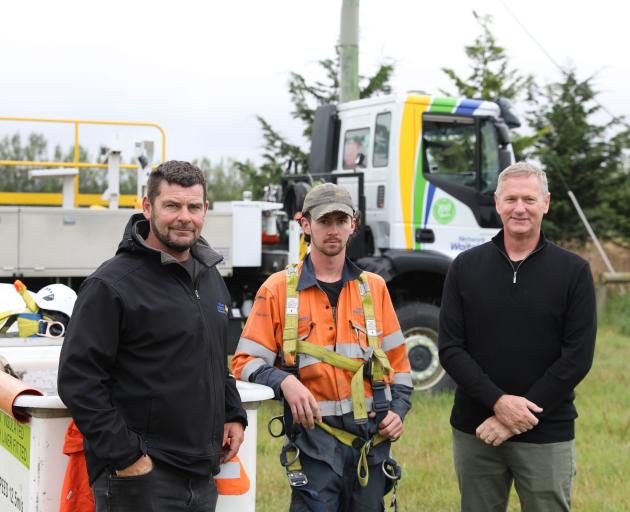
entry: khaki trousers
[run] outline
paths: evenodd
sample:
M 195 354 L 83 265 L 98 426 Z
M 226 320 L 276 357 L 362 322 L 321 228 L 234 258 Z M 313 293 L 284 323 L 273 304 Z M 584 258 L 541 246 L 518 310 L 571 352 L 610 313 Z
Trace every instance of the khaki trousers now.
M 454 464 L 458 480 L 461 497 L 461 512 L 506 512 L 511 486 L 513 482 L 520 501 L 522 512 L 567 512 L 571 510 L 571 495 L 572 481 L 575 474 L 575 440 L 563 442 L 543 444 L 512 442 L 508 441 L 497 447 L 486 444 L 475 436 L 453 429 L 453 442 Z

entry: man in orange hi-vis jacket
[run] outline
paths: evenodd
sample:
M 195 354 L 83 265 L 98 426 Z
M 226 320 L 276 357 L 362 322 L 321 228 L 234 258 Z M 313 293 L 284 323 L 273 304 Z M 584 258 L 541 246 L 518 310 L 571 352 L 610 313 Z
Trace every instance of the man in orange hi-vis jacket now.
M 350 510 L 381 511 L 386 490 L 399 474 L 399 468 L 390 455 L 390 443 L 402 435 L 404 417 L 410 408 L 412 383 L 404 339 L 384 281 L 380 276 L 361 270 L 346 257 L 346 245 L 357 228 L 357 220 L 349 193 L 337 185 L 326 183 L 312 189 L 306 196 L 300 221 L 311 251 L 299 265 L 274 274 L 259 289 L 232 362 L 236 378 L 270 386 L 285 402 L 284 429 L 287 439 L 281 456 L 292 488 L 291 511 Z

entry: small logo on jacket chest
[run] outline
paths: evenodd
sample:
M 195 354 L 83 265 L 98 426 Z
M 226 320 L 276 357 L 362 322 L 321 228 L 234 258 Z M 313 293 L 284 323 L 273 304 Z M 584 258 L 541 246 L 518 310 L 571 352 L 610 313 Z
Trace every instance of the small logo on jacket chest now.
M 227 315 L 229 309 L 227 305 L 222 303 L 217 303 L 217 311 L 220 313 Z

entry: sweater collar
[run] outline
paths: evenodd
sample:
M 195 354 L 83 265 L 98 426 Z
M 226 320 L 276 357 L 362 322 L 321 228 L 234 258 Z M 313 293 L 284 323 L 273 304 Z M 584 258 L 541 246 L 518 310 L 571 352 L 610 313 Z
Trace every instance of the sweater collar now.
M 505 248 L 504 235 L 504 229 L 501 229 L 491 240 L 494 245 L 501 251 L 506 254 L 508 253 Z M 538 251 L 547 245 L 547 239 L 542 229 L 540 231 L 540 236 L 537 244 L 531 254 Z

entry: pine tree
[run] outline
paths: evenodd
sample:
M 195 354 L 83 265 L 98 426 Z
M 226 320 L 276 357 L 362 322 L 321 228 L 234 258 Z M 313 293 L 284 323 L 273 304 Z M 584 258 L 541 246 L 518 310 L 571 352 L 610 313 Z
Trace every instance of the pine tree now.
M 288 161 L 293 161 L 302 171 L 308 167 L 308 150 L 290 142 L 276 130 L 263 117 L 257 116 L 263 134 L 263 163 L 259 168 L 250 162 L 234 162 L 243 175 L 246 188 L 252 190 L 255 199 L 262 197 L 264 185 L 280 182 L 284 167 Z M 300 73 L 290 73 L 288 88 L 293 108 L 291 115 L 303 123 L 303 135 L 310 142 L 315 112 L 317 106 L 338 102 L 339 96 L 339 56 L 334 59 L 322 59 L 318 63 L 324 72 L 324 79 L 311 82 Z M 375 74 L 368 77 L 360 76 L 360 97 L 364 98 L 391 93 L 390 81 L 394 66 L 389 62 L 380 65 Z
M 511 67 L 506 49 L 499 45 L 491 29 L 492 19 L 490 15 L 479 16 L 473 10 L 473 14 L 481 29 L 481 33 L 471 45 L 465 46 L 465 52 L 470 64 L 470 74 L 466 77 L 460 75 L 452 68 L 442 68 L 443 72 L 452 80 L 456 88 L 455 92 L 443 90 L 441 92 L 447 95 L 488 100 L 492 101 L 500 98 L 504 98 L 514 102 L 522 101 L 526 103 L 530 103 L 534 95 L 535 88 L 532 74 L 523 75 Z M 522 136 L 513 131 L 513 146 L 517 158 L 529 147 L 533 145 L 540 134 L 536 133 L 529 136 Z
M 550 213 L 545 217 L 544 228 L 549 237 L 559 240 L 585 240 L 588 236 L 567 194 L 568 189 L 572 190 L 597 233 L 603 238 L 630 237 L 629 213 L 630 188 L 627 182 L 628 174 L 622 163 L 622 154 L 630 139 L 628 129 L 619 118 L 604 124 L 598 124 L 592 119 L 601 109 L 596 100 L 597 93 L 592 86 L 593 76 L 581 81 L 573 69 L 566 72 L 562 81 L 547 86 L 536 110 L 530 113 L 530 125 L 543 134 L 536 143 L 533 156 L 539 160 L 548 174 L 551 197 Z

